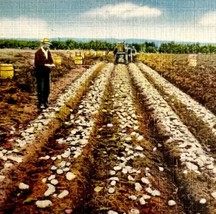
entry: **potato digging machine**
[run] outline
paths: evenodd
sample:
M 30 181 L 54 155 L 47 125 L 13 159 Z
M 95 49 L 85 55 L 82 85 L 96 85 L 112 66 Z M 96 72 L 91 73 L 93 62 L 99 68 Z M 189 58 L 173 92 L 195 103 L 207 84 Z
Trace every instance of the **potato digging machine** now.
M 120 63 L 127 64 L 134 61 L 134 57 L 136 53 L 136 48 L 135 50 L 134 46 L 130 46 L 125 44 L 126 43 L 118 43 L 115 48 L 114 50 L 115 58 L 114 63 L 116 64 Z

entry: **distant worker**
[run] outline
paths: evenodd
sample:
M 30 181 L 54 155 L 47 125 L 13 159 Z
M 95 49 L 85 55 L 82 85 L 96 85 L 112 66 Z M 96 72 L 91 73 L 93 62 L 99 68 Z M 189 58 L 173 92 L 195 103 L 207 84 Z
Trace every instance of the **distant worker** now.
M 132 48 L 130 47 L 128 47 L 127 52 L 128 56 L 128 60 L 129 62 L 133 62 L 132 52 Z
M 133 45 L 130 49 L 129 54 L 128 52 L 129 57 L 129 61 L 132 62 L 134 62 L 134 58 L 137 52 L 134 46 Z
M 51 56 L 50 49 L 49 49 L 51 44 L 48 38 L 44 38 L 39 49 L 36 51 L 35 56 L 35 68 L 36 74 L 37 88 L 38 104 L 38 108 L 43 109 L 47 108 L 48 106 L 48 99 L 50 91 L 50 76 L 51 68 L 55 66 L 53 62 L 53 60 Z

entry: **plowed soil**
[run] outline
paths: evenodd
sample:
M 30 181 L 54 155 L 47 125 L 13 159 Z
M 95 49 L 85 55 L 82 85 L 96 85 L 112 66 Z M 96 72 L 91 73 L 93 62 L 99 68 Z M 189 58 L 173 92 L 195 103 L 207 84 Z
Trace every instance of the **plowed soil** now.
M 85 66 L 77 66 L 72 63 L 64 52 L 55 52 L 63 57 L 63 64 L 52 71 L 52 87 L 49 99 L 49 107 L 45 110 L 38 110 L 37 106 L 33 67 L 32 68 L 33 51 L 18 53 L 13 53 L 13 57 L 2 57 L 1 62 L 14 62 L 24 72 L 31 71 L 31 75 L 16 74 L 13 79 L 0 79 L 1 84 L 0 103 L 1 108 L 0 121 L 0 196 L 0 213 L 33 213 L 47 213 L 106 214 L 177 214 L 212 214 L 216 213 L 216 175 L 215 154 L 216 118 L 213 112 L 189 96 L 176 84 L 172 84 L 162 77 L 161 71 L 153 70 L 140 61 L 126 65 L 109 63 L 104 61 Z M 21 65 L 25 58 L 25 70 Z

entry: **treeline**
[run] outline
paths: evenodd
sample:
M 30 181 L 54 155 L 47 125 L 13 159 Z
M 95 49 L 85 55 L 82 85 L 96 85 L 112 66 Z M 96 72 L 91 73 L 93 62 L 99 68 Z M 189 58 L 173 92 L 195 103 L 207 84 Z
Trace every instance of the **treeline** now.
M 202 45 L 198 43 L 190 44 L 181 44 L 173 42 L 171 42 L 163 43 L 158 46 L 153 42 L 146 42 L 142 43 L 133 43 L 128 45 L 133 45 L 138 52 L 153 53 L 189 53 L 216 53 L 216 46 L 208 44 L 209 45 Z M 64 41 L 56 40 L 52 41 L 52 49 L 72 50 L 73 49 L 80 49 L 107 50 L 113 50 L 116 44 L 117 43 L 112 43 L 105 41 L 97 40 L 93 40 L 86 42 L 80 42 L 73 40 L 67 39 L 69 40 Z M 40 41 L 15 40 L 11 39 L 1 39 L 0 42 L 0 48 L 33 49 L 37 49 L 40 45 Z
M 68 50 L 77 49 L 83 49 L 106 50 L 110 50 L 114 49 L 115 45 L 116 44 L 105 42 L 107 41 L 94 40 L 87 42 L 78 42 L 74 40 L 69 40 L 63 41 L 55 40 L 50 42 L 52 42 L 51 48 L 54 49 Z M 4 39 L 0 39 L 0 48 L 10 48 L 29 49 L 37 49 L 40 45 L 40 41 L 32 41 L 20 40 Z
M 161 44 L 159 48 L 158 47 L 158 52 L 163 53 L 216 53 L 216 46 L 214 45 L 209 45 L 211 44 L 205 45 L 200 45 L 199 43 L 191 44 L 179 44 L 172 42 L 168 43 L 165 43 Z
M 136 45 L 138 51 L 140 51 L 148 53 L 170 53 L 179 54 L 198 53 L 207 53 L 205 54 L 212 53 L 216 53 L 216 46 L 214 45 L 209 44 L 205 45 L 202 45 L 198 43 L 188 44 L 181 44 L 173 42 L 169 42 L 160 44 L 159 47 L 156 46 L 154 42 L 144 42 L 146 43 Z
M 27 49 L 25 48 L 33 49 L 37 48 L 40 44 L 40 41 L 31 41 L 19 40 L 5 39 L 1 39 L 0 42 L 0 48 L 6 48 Z

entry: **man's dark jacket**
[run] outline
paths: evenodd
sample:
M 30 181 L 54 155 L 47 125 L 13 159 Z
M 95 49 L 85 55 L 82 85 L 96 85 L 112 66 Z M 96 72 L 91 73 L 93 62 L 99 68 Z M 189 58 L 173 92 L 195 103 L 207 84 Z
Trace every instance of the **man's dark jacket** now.
M 40 48 L 36 51 L 35 56 L 35 63 L 34 61 L 35 65 L 36 73 L 37 75 L 41 75 L 41 76 L 45 75 L 45 76 L 49 74 L 51 70 L 50 69 L 49 67 L 45 66 L 45 64 L 51 64 L 53 63 L 53 59 L 52 59 L 50 51 L 48 51 L 48 55 L 47 60 L 45 55 L 41 48 Z

